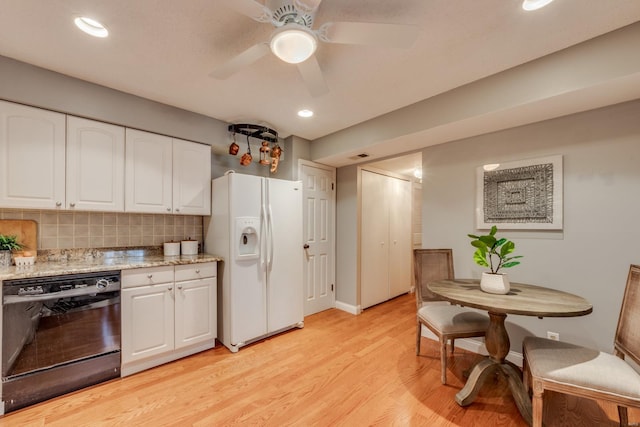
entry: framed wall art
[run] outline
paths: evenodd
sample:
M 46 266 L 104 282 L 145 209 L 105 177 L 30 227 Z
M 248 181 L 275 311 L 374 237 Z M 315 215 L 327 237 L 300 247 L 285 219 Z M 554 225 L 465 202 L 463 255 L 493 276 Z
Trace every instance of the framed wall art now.
M 477 229 L 487 229 L 494 225 L 501 229 L 561 230 L 563 226 L 563 180 L 562 155 L 490 165 L 479 166 L 477 170 L 476 225 Z

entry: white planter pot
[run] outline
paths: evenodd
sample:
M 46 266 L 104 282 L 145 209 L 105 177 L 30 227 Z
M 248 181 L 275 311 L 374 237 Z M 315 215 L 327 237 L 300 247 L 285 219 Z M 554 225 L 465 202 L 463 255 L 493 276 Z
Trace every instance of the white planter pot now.
M 499 294 L 507 294 L 510 290 L 510 283 L 507 274 L 496 274 L 484 272 L 483 271 L 482 276 L 480 283 L 481 290 L 488 293 Z

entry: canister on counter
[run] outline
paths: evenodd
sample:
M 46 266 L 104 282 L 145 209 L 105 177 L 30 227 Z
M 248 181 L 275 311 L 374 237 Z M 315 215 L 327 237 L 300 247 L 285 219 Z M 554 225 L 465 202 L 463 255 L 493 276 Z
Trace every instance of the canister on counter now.
M 181 241 L 181 249 L 182 255 L 197 255 L 198 253 L 198 241 L 196 240 L 185 240 Z

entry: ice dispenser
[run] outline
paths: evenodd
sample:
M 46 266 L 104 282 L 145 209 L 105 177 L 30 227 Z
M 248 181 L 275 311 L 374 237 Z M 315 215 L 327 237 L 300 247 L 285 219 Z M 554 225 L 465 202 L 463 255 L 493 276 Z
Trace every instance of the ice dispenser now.
M 236 220 L 236 245 L 237 251 L 236 255 L 237 259 L 254 259 L 259 257 L 259 252 L 260 244 L 259 240 L 260 222 L 260 218 L 256 217 L 238 217 Z

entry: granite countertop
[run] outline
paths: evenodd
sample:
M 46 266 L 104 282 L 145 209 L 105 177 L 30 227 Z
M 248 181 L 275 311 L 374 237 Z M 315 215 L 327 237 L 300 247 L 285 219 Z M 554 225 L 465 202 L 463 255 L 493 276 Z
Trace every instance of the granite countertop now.
M 140 249 L 138 250 L 85 251 L 84 255 L 77 256 L 67 253 L 62 256 L 46 253 L 41 255 L 39 250 L 35 265 L 20 267 L 13 266 L 6 268 L 0 268 L 0 281 L 5 280 L 92 272 L 120 270 L 137 268 L 200 263 L 219 261 L 223 260 L 220 256 L 208 254 L 173 256 L 164 257 L 161 251 Z

